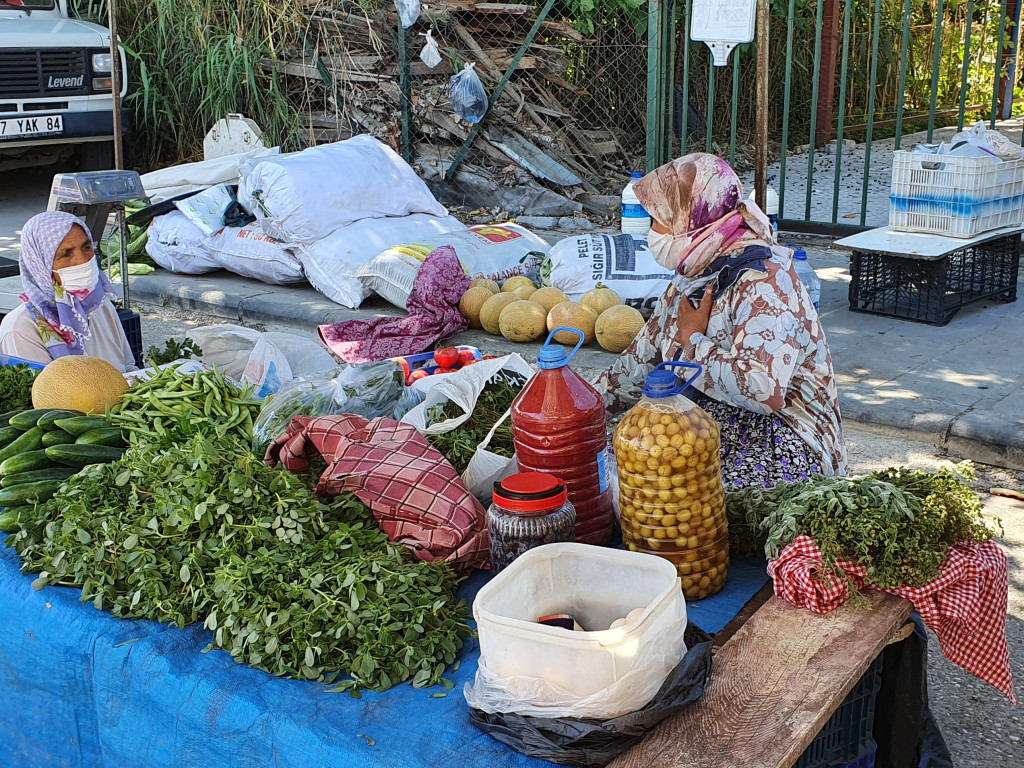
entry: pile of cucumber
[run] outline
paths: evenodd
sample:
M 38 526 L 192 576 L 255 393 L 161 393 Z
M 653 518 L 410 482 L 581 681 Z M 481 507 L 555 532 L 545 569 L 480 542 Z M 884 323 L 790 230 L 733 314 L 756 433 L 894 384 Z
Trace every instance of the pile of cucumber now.
M 0 414 L 0 527 L 0 531 L 8 532 L 15 529 L 23 515 L 32 513 L 34 503 L 42 503 L 51 498 L 66 480 L 87 465 L 114 461 L 121 458 L 126 448 L 120 429 L 113 426 L 105 416 L 88 416 L 79 411 L 63 409 L 35 409 Z

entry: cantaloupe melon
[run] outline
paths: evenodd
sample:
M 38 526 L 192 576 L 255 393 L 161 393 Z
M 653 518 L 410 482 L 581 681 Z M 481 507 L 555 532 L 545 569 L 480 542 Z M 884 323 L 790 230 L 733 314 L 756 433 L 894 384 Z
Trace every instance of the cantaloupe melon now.
M 480 315 L 481 309 L 485 302 L 494 295 L 487 287 L 481 286 L 476 287 L 470 287 L 462 297 L 459 303 L 459 310 L 468 322 L 471 328 L 481 328 Z
M 595 326 L 595 336 L 600 346 L 609 351 L 619 353 L 626 349 L 638 333 L 643 329 L 645 322 L 640 312 L 632 307 L 624 305 L 618 305 L 609 308 L 599 316 Z
M 566 301 L 557 305 L 548 313 L 546 323 L 549 333 L 559 327 L 575 328 L 584 334 L 584 344 L 588 344 L 594 340 L 596 322 L 599 314 L 589 306 L 574 301 Z M 555 341 L 562 344 L 570 344 L 574 345 L 579 341 L 579 337 L 575 334 L 563 331 L 554 336 Z
M 519 275 L 506 279 L 501 287 L 501 292 L 514 292 L 517 288 L 524 287 L 536 287 L 532 281 L 527 277 Z
M 549 286 L 538 289 L 537 292 L 530 296 L 530 300 L 538 303 L 544 306 L 549 313 L 557 304 L 570 300 L 561 290 Z
M 544 334 L 546 313 L 543 306 L 532 301 L 518 300 L 505 307 L 501 312 L 499 322 L 501 334 L 507 339 L 517 342 L 527 342 L 535 340 Z
M 80 355 L 68 355 L 52 361 L 37 375 L 32 388 L 32 402 L 34 408 L 59 408 L 77 410 L 86 413 L 104 413 L 105 409 L 116 404 L 129 387 L 122 374 L 114 366 L 102 359 Z
M 480 322 L 483 329 L 491 334 L 500 335 L 500 330 L 499 321 L 502 310 L 510 304 L 520 300 L 514 293 L 498 293 L 487 299 L 481 308 L 479 315 Z
M 532 300 L 531 296 L 539 290 L 535 286 L 531 285 L 529 286 L 521 286 L 515 289 L 513 292 L 516 296 L 523 300 Z
M 469 288 L 479 287 L 483 287 L 490 291 L 493 294 L 499 293 L 501 289 L 495 281 L 487 278 L 477 278 L 472 281 Z
M 586 292 L 580 299 L 580 303 L 588 306 L 595 310 L 599 315 L 611 307 L 622 304 L 622 299 L 615 291 L 598 283 L 597 287 Z

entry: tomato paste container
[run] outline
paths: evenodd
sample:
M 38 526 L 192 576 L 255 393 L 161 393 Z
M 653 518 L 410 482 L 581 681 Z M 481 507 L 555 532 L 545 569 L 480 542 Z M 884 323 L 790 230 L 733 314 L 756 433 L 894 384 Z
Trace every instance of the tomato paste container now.
M 574 508 L 568 500 L 566 485 L 562 481 L 550 474 L 527 472 L 512 475 L 494 484 L 492 503 L 487 513 L 487 522 L 490 545 L 491 567 L 492 574 L 498 573 L 526 551 L 545 544 L 573 541 L 576 516 Z
M 612 495 L 606 478 L 604 456 L 607 440 L 605 410 L 602 396 L 567 364 L 582 345 L 585 336 L 576 329 L 562 327 L 552 331 L 537 357 L 538 371 L 511 405 L 511 419 L 517 463 L 521 472 L 539 472 L 554 475 L 566 484 L 569 499 L 576 512 L 575 541 L 586 544 L 607 545 L 614 533 Z M 551 341 L 561 331 L 578 335 L 580 340 L 568 355 L 564 347 Z
M 640 402 L 618 424 L 613 440 L 619 483 L 619 506 L 623 541 L 628 550 L 658 555 L 675 564 L 684 594 L 690 600 L 702 599 L 719 591 L 726 581 L 729 565 L 729 544 L 719 454 L 721 432 L 711 416 L 681 393 L 701 373 L 701 366 L 692 363 L 668 362 L 659 365 L 647 377 Z M 682 385 L 668 366 L 679 366 L 697 371 Z

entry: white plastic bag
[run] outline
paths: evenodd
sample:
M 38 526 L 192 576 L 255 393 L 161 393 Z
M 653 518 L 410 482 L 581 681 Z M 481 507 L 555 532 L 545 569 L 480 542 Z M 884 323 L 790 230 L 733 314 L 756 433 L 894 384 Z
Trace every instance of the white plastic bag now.
M 449 98 L 456 114 L 470 123 L 477 123 L 483 118 L 488 109 L 488 97 L 476 72 L 474 63 L 467 63 L 461 72 L 449 79 L 448 92 Z
M 485 277 L 499 282 L 513 276 L 534 274 L 549 249 L 547 242 L 523 227 L 509 223 L 498 225 L 481 225 L 435 237 L 428 237 L 394 246 L 377 255 L 356 271 L 363 284 L 400 308 L 405 309 L 418 269 L 426 258 L 434 249 L 446 245 L 453 246 L 464 270 L 473 278 Z
M 318 343 L 293 334 L 269 332 L 260 335 L 247 361 L 242 377 L 247 382 L 255 386 L 254 396 L 260 398 L 277 393 L 284 384 L 297 378 L 321 375 L 336 369 L 338 365 L 330 354 Z
M 180 211 L 207 236 L 213 235 L 225 226 L 224 215 L 227 209 L 234 201 L 233 195 L 223 183 L 202 191 L 188 198 L 174 202 L 175 207 Z
M 215 325 L 199 327 L 189 330 L 189 337 L 203 350 L 202 359 L 203 364 L 209 367 L 215 367 L 227 377 L 237 382 L 241 380 L 249 358 L 260 336 L 260 331 L 228 323 Z
M 400 20 L 403 28 L 407 29 L 413 26 L 420 16 L 420 4 L 419 0 L 393 0 L 398 11 Z
M 238 201 L 256 216 L 264 232 L 287 246 L 314 243 L 328 236 L 337 228 L 365 218 L 406 215 L 419 212 L 444 217 L 448 211 L 436 201 L 425 183 L 405 161 L 389 147 L 369 135 L 361 135 L 345 141 L 310 148 L 296 154 L 260 160 L 245 176 L 239 188 Z
M 577 300 L 587 291 L 596 287 L 599 282 L 617 292 L 624 303 L 637 309 L 646 317 L 650 316 L 657 301 L 665 291 L 674 275 L 656 262 L 648 249 L 646 236 L 625 234 L 613 235 L 594 234 L 568 237 L 552 246 L 549 256 L 550 270 L 549 279 L 550 285 L 562 291 L 572 300 Z
M 254 158 L 264 157 L 279 154 L 279 148 L 275 147 L 270 149 L 260 148 L 247 152 L 234 154 L 203 161 L 178 165 L 156 170 L 141 176 L 141 180 L 147 195 L 154 204 L 179 195 L 219 184 L 236 184 L 242 176 L 241 169 L 246 162 Z
M 225 227 L 207 240 L 211 258 L 217 265 L 236 274 L 256 279 L 269 284 L 284 285 L 305 283 L 302 263 L 291 251 L 264 233 L 258 224 L 250 224 L 243 227 Z
M 443 434 L 451 431 L 469 419 L 480 395 L 491 383 L 502 380 L 521 389 L 533 374 L 532 368 L 517 353 L 503 357 L 479 362 L 440 377 L 440 381 L 429 389 L 423 402 L 410 410 L 400 420 L 412 425 L 424 435 Z M 477 448 L 461 477 L 468 490 L 483 503 L 490 501 L 494 483 L 517 471 L 515 457 L 507 458 L 488 451 L 487 446 L 496 429 L 497 423 Z M 463 409 L 463 416 L 438 422 L 430 422 L 431 409 L 450 401 Z
M 432 30 L 428 29 L 426 33 L 420 35 L 426 38 L 424 46 L 420 53 L 419 59 L 429 68 L 434 69 L 441 63 L 442 59 L 438 46 L 432 35 Z
M 432 237 L 466 229 L 465 225 L 453 217 L 424 214 L 411 214 L 407 216 L 364 219 L 339 228 L 318 242 L 297 247 L 295 253 L 309 282 L 330 300 L 355 310 L 372 291 L 357 278 L 357 269 L 384 250 L 417 237 Z
M 208 237 L 180 211 L 174 210 L 153 220 L 148 230 L 146 252 L 160 267 L 176 273 L 194 275 L 207 273 L 221 268 L 213 257 Z

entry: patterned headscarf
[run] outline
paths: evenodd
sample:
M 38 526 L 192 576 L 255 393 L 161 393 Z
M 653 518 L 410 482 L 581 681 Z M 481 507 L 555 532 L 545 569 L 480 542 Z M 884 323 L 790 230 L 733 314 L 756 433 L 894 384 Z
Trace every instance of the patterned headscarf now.
M 753 245 L 773 246 L 775 241 L 771 225 L 764 213 L 751 201 L 743 200 L 741 182 L 725 160 L 709 154 L 695 153 L 675 160 L 654 170 L 635 184 L 634 191 L 641 204 L 660 225 L 668 229 L 673 237 L 673 253 L 678 256 L 676 270 L 687 277 L 699 276 L 717 259 Z
M 19 261 L 23 292 L 20 297 L 34 318 L 42 340 L 53 359 L 69 355 L 83 355 L 83 342 L 91 338 L 88 316 L 100 307 L 106 294 L 115 295 L 108 277 L 101 270 L 98 284 L 90 291 L 69 292 L 54 282 L 53 265 L 58 247 L 75 226 L 80 226 L 91 240 L 92 236 L 87 227 L 71 213 L 54 211 L 35 215 L 23 226 Z

